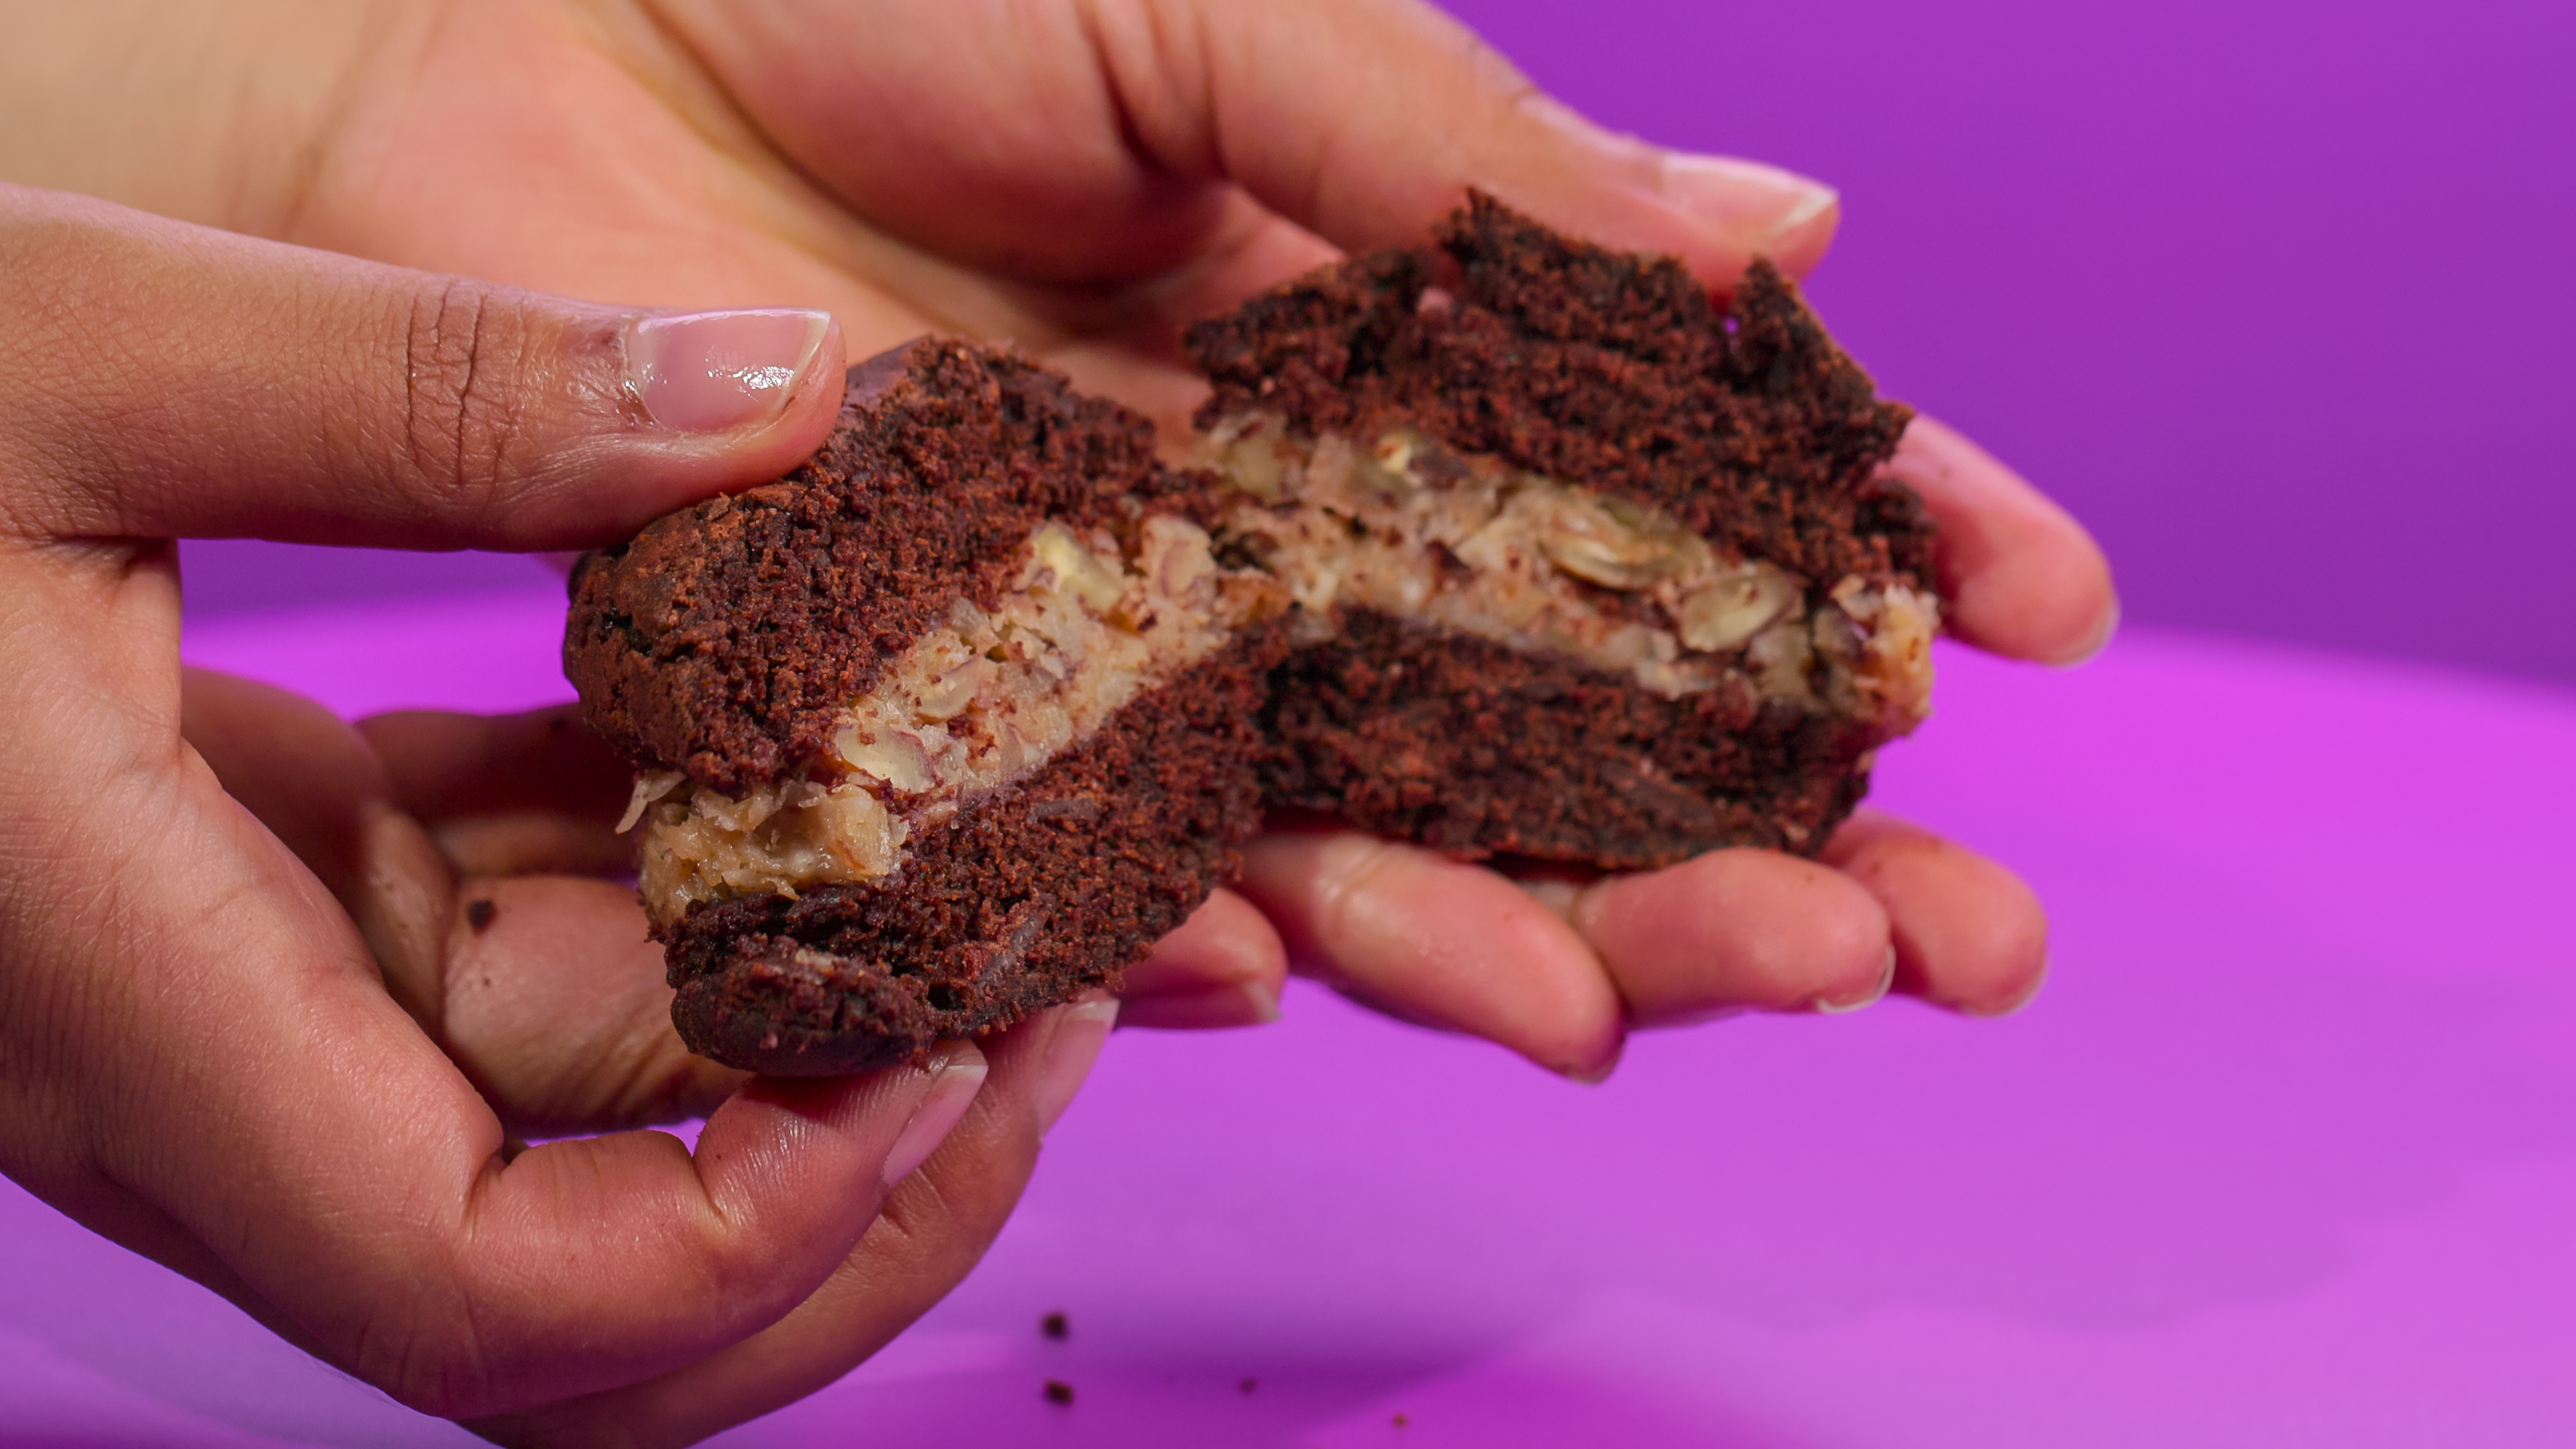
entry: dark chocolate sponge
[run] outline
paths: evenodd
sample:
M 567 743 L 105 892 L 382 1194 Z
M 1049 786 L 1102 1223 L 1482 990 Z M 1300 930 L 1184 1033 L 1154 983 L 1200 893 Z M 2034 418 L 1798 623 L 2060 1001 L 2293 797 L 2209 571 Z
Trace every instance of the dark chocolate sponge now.
M 1374 252 L 1295 280 L 1189 331 L 1188 347 L 1215 390 L 1197 416 L 1203 429 L 1266 414 L 1298 438 L 1371 438 L 1390 426 L 1412 428 L 1456 450 L 1655 511 L 1731 556 L 1773 564 L 1804 582 L 1808 610 L 1830 609 L 1830 590 L 1844 578 L 1931 592 L 1930 526 L 1914 493 L 1880 474 L 1911 414 L 1879 399 L 1774 267 L 1758 261 L 1721 309 L 1677 261 L 1624 254 L 1569 240 L 1476 193 L 1425 248 Z M 1268 798 L 1465 857 L 1518 854 L 1607 868 L 1661 867 L 1723 845 L 1815 852 L 1865 792 L 1871 752 L 1892 733 L 1884 724 L 1729 687 L 1672 699 L 1583 661 L 1344 605 L 1326 641 L 1298 649 L 1272 677 Z M 1567 585 L 1609 619 L 1669 623 L 1655 603 L 1576 580 Z

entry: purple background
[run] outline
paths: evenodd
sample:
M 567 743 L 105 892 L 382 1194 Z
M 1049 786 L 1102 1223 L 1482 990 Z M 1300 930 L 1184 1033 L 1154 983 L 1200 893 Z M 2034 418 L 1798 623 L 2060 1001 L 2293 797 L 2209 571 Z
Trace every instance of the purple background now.
M 2576 297 L 2576 7 L 2559 0 L 2457 0 L 2399 5 L 2358 0 L 2177 0 L 2069 5 L 2057 0 L 1822 0 L 1798 5 L 1454 0 L 1452 8 L 1557 93 L 1603 121 L 1679 146 L 1731 151 L 1798 167 L 1844 188 L 1848 223 L 1814 296 L 1889 391 L 1968 427 L 2070 505 L 2108 544 L 2133 619 L 2384 651 L 2576 681 L 2576 632 L 2558 574 L 2576 519 L 2564 433 Z M 507 558 L 331 557 L 266 544 L 192 547 L 191 600 L 202 611 L 528 579 L 529 566 Z
M 2021 867 L 2053 907 L 2053 979 L 2027 1014 L 1980 1022 L 1893 1000 L 1849 1018 L 1750 1017 L 1639 1036 L 1607 1085 L 1579 1089 L 1475 1040 L 1397 1025 L 1300 984 L 1277 1027 L 1221 1034 L 1121 1032 L 1043 1154 L 1028 1195 L 980 1267 L 913 1331 L 817 1397 L 720 1438 L 722 1449 L 845 1449 L 857 1443 L 1187 1449 L 2067 1449 L 2515 1449 L 2576 1444 L 2576 975 L 2565 820 L 2576 811 L 2576 691 L 2138 629 L 2071 675 L 1944 650 L 1941 717 L 1883 761 L 1876 799 Z M 469 1449 L 474 1442 L 323 1369 L 221 1302 L 0 1186 L 0 1449 Z M 188 643 L 196 661 L 298 689 L 350 715 L 409 703 L 506 710 L 560 697 L 557 593 L 545 588 L 198 623 Z M 1072 1315 L 1069 1342 L 1035 1331 L 1050 1308 Z M 1077 1387 L 1071 1410 L 1041 1400 L 1049 1377 Z

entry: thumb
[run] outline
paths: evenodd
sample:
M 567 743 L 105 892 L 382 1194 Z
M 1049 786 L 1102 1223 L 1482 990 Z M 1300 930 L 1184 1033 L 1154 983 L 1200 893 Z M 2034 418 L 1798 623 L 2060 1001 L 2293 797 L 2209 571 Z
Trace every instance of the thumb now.
M 1151 275 L 1198 256 L 1232 220 L 1233 189 L 1344 250 L 1417 242 L 1476 185 L 1539 220 L 1621 248 L 1677 255 L 1708 283 L 1728 283 L 1758 254 L 1799 275 L 1820 260 L 1840 214 L 1832 188 L 1766 165 L 1672 151 L 1596 127 L 1547 95 L 1463 26 L 1418 0 L 1105 0 L 1050 6 L 908 5 L 872 0 L 674 0 L 663 8 L 687 44 L 771 136 L 860 213 L 936 250 L 996 269 L 1058 281 Z
M 30 537 L 256 536 L 287 541 L 420 548 L 555 549 L 611 541 L 695 497 L 776 477 L 811 453 L 831 427 L 841 398 L 839 333 L 826 313 L 787 310 L 668 315 L 593 305 L 238 237 L 63 194 L 0 186 L 0 399 L 0 526 Z

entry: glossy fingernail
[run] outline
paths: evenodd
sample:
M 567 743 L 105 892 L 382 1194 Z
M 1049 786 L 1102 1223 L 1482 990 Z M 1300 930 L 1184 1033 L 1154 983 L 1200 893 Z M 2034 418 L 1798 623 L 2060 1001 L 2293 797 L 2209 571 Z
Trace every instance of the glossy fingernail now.
M 1814 1009 L 1820 1013 L 1830 1015 L 1848 1014 L 1872 1005 L 1883 999 L 1892 987 L 1897 967 L 1897 952 L 1892 944 L 1887 949 L 1883 969 L 1874 986 L 1862 995 L 1840 1002 L 1818 999 Z
M 932 1083 L 888 1154 L 881 1172 L 882 1183 L 890 1189 L 918 1169 L 957 1125 L 983 1085 L 989 1069 L 980 1054 L 951 1049 L 934 1059 L 928 1070 Z
M 1042 1136 L 1057 1122 L 1084 1083 L 1120 1011 L 1117 999 L 1106 995 L 1075 1002 L 1063 1008 L 1032 1094 Z
M 784 410 L 799 380 L 815 367 L 832 319 L 826 312 L 797 309 L 763 309 L 642 317 L 630 324 L 626 341 L 627 386 L 657 424 L 690 434 L 721 432 L 774 419 Z
M 1798 252 L 1816 240 L 1815 231 L 1831 229 L 1840 196 L 1836 188 L 1780 168 L 1732 157 L 1675 153 L 1666 157 L 1661 178 L 1663 193 L 1678 209 L 1698 219 L 1722 225 L 1757 250 L 1778 254 Z

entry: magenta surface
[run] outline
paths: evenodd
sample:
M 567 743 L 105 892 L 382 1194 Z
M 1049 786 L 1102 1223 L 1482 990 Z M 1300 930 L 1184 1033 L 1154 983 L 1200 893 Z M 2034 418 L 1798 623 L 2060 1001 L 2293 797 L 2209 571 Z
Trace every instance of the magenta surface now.
M 1202 1037 L 1121 1034 L 1051 1143 L 1023 1209 L 979 1272 L 914 1331 L 826 1394 L 727 1436 L 727 1445 L 1524 1446 L 1612 1443 L 1649 1449 L 2014 1449 L 2018 1446 L 2522 1446 L 2576 1441 L 2576 921 L 2564 907 L 2576 865 L 2576 696 L 2398 668 L 2140 633 L 2085 670 L 2061 676 L 1947 652 L 1937 720 L 1886 758 L 1881 797 L 2017 864 L 2056 908 L 2055 980 L 2031 1010 L 2006 1022 L 1966 1022 L 1895 1002 L 1843 1020 L 1742 1019 L 1640 1040 L 1606 1087 L 1571 1087 L 1484 1046 L 1388 1024 L 1317 991 L 1293 992 L 1278 1028 Z M 0 1445 L 464 1445 L 462 1432 L 413 1416 L 275 1342 L 227 1306 L 9 1191 L 0 1200 Z M 550 664 L 560 605 L 548 589 L 329 621 L 241 618 L 191 633 L 196 658 L 308 688 L 339 706 L 527 704 L 562 694 Z M 1069 1341 L 1038 1334 L 1047 1310 L 1070 1314 Z M 1070 1409 L 1040 1399 L 1046 1378 L 1076 1386 Z

